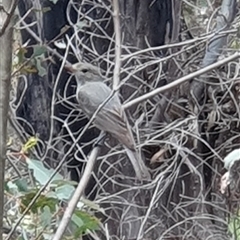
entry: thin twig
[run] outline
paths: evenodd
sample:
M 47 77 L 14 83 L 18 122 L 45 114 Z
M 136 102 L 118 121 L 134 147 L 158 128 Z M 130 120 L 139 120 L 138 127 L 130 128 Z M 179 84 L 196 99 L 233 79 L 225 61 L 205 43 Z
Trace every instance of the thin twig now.
M 26 21 L 22 21 L 22 23 L 30 35 L 38 42 L 39 42 L 40 45 L 44 44 L 43 43 L 42 39 L 36 35 L 36 33 L 28 27 L 28 25 L 24 22 Z M 61 60 L 64 60 L 64 57 L 60 54 L 58 53 L 56 49 L 53 49 L 49 46 L 45 44 L 44 46 L 45 46 L 47 50 L 57 57 Z M 71 64 L 66 60 L 65 59 L 66 63 Z
M 120 27 L 119 8 L 119 4 L 118 0 L 113 0 L 113 19 L 115 34 L 115 64 L 113 76 L 113 89 L 115 89 L 118 87 L 120 79 L 119 74 L 120 76 L 121 60 L 121 31 Z
M 17 6 L 17 2 L 19 1 L 16 0 L 14 1 L 13 2 L 11 6 L 9 11 L 9 9 L 7 10 L 3 8 L 5 7 L 1 6 L 0 7 L 1 7 L 0 11 L 4 11 L 7 16 L 1 28 L 1 23 L 0 26 L 0 37 L 2 37 L 2 36 L 9 25 L 11 20 L 12 20 L 12 17 Z

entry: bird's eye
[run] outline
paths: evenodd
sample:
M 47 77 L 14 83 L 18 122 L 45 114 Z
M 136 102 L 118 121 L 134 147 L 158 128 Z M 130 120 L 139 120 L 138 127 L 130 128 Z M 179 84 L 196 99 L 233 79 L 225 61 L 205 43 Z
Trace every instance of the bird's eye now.
M 88 69 L 82 69 L 83 74 L 84 73 L 87 73 L 88 71 Z

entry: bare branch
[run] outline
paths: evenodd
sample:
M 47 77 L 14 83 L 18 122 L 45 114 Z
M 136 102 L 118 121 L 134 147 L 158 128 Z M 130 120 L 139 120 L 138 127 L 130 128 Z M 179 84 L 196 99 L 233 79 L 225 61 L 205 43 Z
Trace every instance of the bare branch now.
M 17 5 L 17 0 L 13 1 L 6 1 L 6 3 L 4 3 L 5 1 L 3 0 L 3 5 L 0 1 L 0 22 L 1 20 L 0 24 L 0 37 L 2 37 L 2 36 L 8 27 L 9 26 L 11 25 L 12 18 Z M 5 14 L 6 16 L 5 20 L 4 18 L 3 15 Z M 5 21 L 1 21 L 3 20 Z M 5 5 L 6 4 L 8 5 Z
M 166 90 L 168 90 L 177 86 L 185 82 L 186 81 L 193 79 L 193 78 L 212 70 L 225 64 L 235 59 L 240 58 L 240 52 L 237 52 L 231 56 L 224 59 L 199 70 L 181 78 L 177 79 L 177 80 L 166 85 L 162 87 L 156 89 L 150 92 L 131 101 L 123 105 L 124 109 L 130 108 L 130 107 L 134 105 L 142 102 L 153 97 L 158 94 Z
M 216 26 L 215 31 L 216 34 L 223 30 L 227 30 L 230 28 L 231 24 L 235 17 L 236 13 L 236 0 L 223 0 L 222 2 L 221 9 L 216 20 L 217 22 Z M 227 42 L 227 39 L 228 35 L 222 36 L 220 36 L 216 35 L 213 39 L 211 39 L 206 49 L 206 52 L 204 58 L 202 62 L 202 67 L 208 66 L 213 63 L 217 61 L 218 58 L 222 52 Z M 199 102 L 204 88 L 204 84 L 203 82 L 194 80 L 191 85 L 191 92 L 193 95 L 193 99 L 196 99 L 198 103 Z
M 121 65 L 121 33 L 120 26 L 119 9 L 119 5 L 118 0 L 113 0 L 113 18 L 115 34 L 115 64 L 113 78 L 113 89 L 116 89 L 119 83 L 119 77 Z
M 93 169 L 94 165 L 99 154 L 100 146 L 96 146 L 92 151 L 87 162 L 83 175 L 74 194 L 69 202 L 68 206 L 65 211 L 61 223 L 60 223 L 56 232 L 52 240 L 58 240 L 62 239 L 62 237 L 70 221 L 74 211 L 81 197 L 82 196 L 87 185 Z M 99 141 L 103 142 L 103 138 L 104 134 L 102 132 L 99 137 Z

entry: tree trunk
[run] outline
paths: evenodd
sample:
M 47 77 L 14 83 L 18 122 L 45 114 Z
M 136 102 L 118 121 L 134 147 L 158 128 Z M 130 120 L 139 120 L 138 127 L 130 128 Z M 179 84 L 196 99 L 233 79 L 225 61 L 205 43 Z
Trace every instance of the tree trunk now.
M 7 140 L 7 125 L 9 105 L 9 101 L 11 81 L 12 56 L 13 34 L 13 27 L 16 19 L 14 19 L 14 14 L 16 6 L 13 1 L 8 0 L 4 0 L 0 2 L 0 193 L 1 191 L 0 198 L 0 239 L 2 239 L 3 235 L 4 204 L 5 178 L 4 179 L 5 171 L 6 148 Z

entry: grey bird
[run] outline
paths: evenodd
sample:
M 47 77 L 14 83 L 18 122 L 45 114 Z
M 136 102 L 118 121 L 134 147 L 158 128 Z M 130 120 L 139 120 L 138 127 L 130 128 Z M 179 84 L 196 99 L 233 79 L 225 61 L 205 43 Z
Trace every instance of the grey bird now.
M 109 96 L 112 94 L 112 90 L 105 84 L 103 79 L 99 73 L 99 69 L 91 64 L 87 63 L 77 63 L 70 66 L 66 66 L 67 69 L 75 75 L 76 80 L 77 84 L 76 97 L 80 107 L 83 112 L 90 119 L 96 111 L 99 110 L 96 115 L 93 121 L 94 125 L 101 130 L 105 132 L 109 133 L 121 143 L 123 144 L 126 150 L 128 156 L 132 164 L 138 179 L 149 179 L 150 175 L 146 167 L 140 158 L 139 160 L 136 150 L 134 139 L 128 122 L 124 111 L 121 104 L 119 97 L 115 94 L 111 97 Z M 101 104 L 103 105 L 100 109 L 98 109 Z

